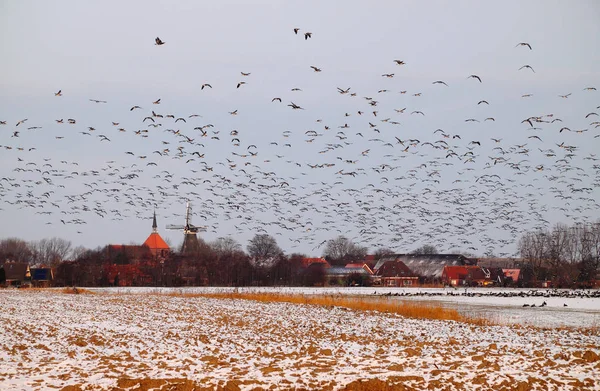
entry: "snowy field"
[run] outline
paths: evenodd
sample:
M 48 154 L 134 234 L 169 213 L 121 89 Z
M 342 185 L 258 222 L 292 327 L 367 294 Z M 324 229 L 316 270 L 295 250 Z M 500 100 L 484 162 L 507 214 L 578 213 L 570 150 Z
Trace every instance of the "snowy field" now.
M 598 333 L 600 298 L 561 297 L 567 293 L 539 291 L 532 296 L 498 297 L 501 292 L 519 294 L 517 290 L 468 289 L 472 296 L 451 296 L 461 291 L 433 289 L 413 290 L 372 288 L 328 289 L 267 289 L 284 293 L 362 295 L 389 295 L 389 300 L 438 300 L 445 305 L 505 319 L 507 324 L 496 326 L 475 326 L 455 322 L 406 319 L 398 315 L 348 310 L 343 308 L 164 295 L 154 288 L 98 289 L 95 294 L 65 294 L 58 290 L 0 290 L 0 390 L 147 390 L 151 389 L 298 390 L 401 390 L 406 389 L 493 390 L 600 390 L 600 337 Z M 221 292 L 225 289 L 191 288 L 187 289 L 160 289 L 164 293 Z M 406 293 L 422 292 L 409 297 L 398 295 Z M 535 309 L 522 304 L 536 304 Z M 546 306 L 538 307 L 545 300 Z

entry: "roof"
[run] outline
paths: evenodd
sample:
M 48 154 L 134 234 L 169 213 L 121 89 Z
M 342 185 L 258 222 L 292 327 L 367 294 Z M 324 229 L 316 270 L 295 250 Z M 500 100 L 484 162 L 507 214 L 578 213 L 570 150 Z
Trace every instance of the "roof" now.
M 362 267 L 366 264 L 364 263 L 349 263 L 344 266 L 347 268 L 357 268 Z
M 316 263 L 325 265 L 323 266 L 326 267 L 330 267 L 329 263 L 328 263 L 324 258 L 321 257 L 317 258 L 303 258 L 302 261 L 302 267 L 305 268 L 310 266 L 311 265 Z
M 384 263 L 377 271 L 377 276 L 388 277 L 417 277 L 417 275 L 405 265 L 402 261 L 398 260 L 392 260 Z
M 144 245 L 148 246 L 151 250 L 169 250 L 170 248 L 169 246 L 162 238 L 157 232 L 152 232 L 149 236 L 144 243 Z
M 417 275 L 427 277 L 441 278 L 443 270 L 445 265 L 456 266 L 470 264 L 472 261 L 459 254 L 394 254 L 381 257 L 373 269 L 376 271 L 384 264 L 389 261 L 401 261 L 412 271 Z
M 30 272 L 28 263 L 9 262 L 5 262 L 3 266 L 5 273 L 5 280 L 22 280 L 31 275 L 29 275 Z
M 352 267 L 350 268 L 342 266 L 332 266 L 326 270 L 326 274 L 329 275 L 345 275 L 358 274 L 362 274 L 369 275 L 368 271 L 361 267 Z
M 115 256 L 119 253 L 122 253 L 129 257 L 134 258 L 141 258 L 147 256 L 152 252 L 148 246 L 140 245 L 118 245 L 120 244 L 115 245 L 111 244 L 111 245 L 106 246 L 106 250 L 109 256 Z
M 489 271 L 486 276 L 486 272 L 479 266 L 467 265 L 462 266 L 445 266 L 443 272 L 446 276 L 446 278 L 453 280 L 462 280 L 469 279 L 473 280 L 486 279 L 489 275 Z
M 373 275 L 374 273 L 369 264 L 365 263 L 350 263 L 345 265 L 346 268 L 361 268 L 365 270 L 368 274 Z

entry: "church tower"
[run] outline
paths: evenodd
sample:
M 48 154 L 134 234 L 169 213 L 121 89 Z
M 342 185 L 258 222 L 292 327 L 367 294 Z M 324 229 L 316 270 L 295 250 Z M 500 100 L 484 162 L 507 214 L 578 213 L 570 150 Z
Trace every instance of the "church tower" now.
M 169 252 L 170 248 L 166 242 L 161 237 L 158 232 L 158 228 L 156 216 L 156 212 L 154 211 L 152 228 L 152 232 L 143 244 L 148 247 L 153 255 L 154 256 L 164 256 Z

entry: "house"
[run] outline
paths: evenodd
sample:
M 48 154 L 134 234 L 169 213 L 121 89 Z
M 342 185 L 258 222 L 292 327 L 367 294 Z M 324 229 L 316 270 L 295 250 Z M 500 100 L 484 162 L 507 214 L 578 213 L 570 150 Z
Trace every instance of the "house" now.
M 325 267 L 327 268 L 331 267 L 331 266 L 328 261 L 324 258 L 320 257 L 316 258 L 303 258 L 301 262 L 301 267 L 305 269 L 314 264 L 322 264 L 324 268 Z
M 371 269 L 374 269 L 374 267 L 377 262 L 376 255 L 372 254 L 367 254 L 364 259 L 364 263 L 368 265 Z
M 31 272 L 28 263 L 14 262 L 9 261 L 4 263 L 2 267 L 4 271 L 5 283 L 4 281 L 5 286 L 12 287 L 30 286 L 31 282 Z
M 365 270 L 368 274 L 372 275 L 373 273 L 373 271 L 371 267 L 366 263 L 350 263 L 345 265 L 345 268 L 355 268 L 353 269 L 361 268 Z
M 445 285 L 454 286 L 488 286 L 493 284 L 489 270 L 475 265 L 465 265 L 461 266 L 445 266 L 442 273 L 442 281 Z
M 407 287 L 419 285 L 419 276 L 417 275 L 411 270 L 399 259 L 387 261 L 378 268 L 374 278 L 374 284 L 387 287 Z
M 345 266 L 331 266 L 325 268 L 325 275 L 329 285 L 365 285 L 370 283 L 370 278 L 373 273 L 367 264 L 348 264 Z
M 44 288 L 51 286 L 54 279 L 54 273 L 52 269 L 53 268 L 42 267 L 38 268 L 30 268 L 31 276 L 31 283 L 33 287 Z
M 375 274 L 387 261 L 400 261 L 410 269 L 415 275 L 419 276 L 421 282 L 439 283 L 442 278 L 442 274 L 445 266 L 452 266 L 473 265 L 476 261 L 467 258 L 459 254 L 394 254 L 387 255 L 379 259 L 374 268 Z

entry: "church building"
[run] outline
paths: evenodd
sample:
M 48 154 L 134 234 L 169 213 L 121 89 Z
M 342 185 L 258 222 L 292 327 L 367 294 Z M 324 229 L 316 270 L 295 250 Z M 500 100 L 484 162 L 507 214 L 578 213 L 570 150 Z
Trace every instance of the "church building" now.
M 152 230 L 152 232 L 146 240 L 142 246 L 147 246 L 154 257 L 162 256 L 166 256 L 170 250 L 169 246 L 162 238 L 158 232 L 157 225 L 156 214 L 154 211 Z
M 154 211 L 153 220 L 152 231 L 145 241 L 142 245 L 107 245 L 107 254 L 110 258 L 115 257 L 121 257 L 125 256 L 127 260 L 131 261 L 150 260 L 155 260 L 166 257 L 170 251 L 170 247 L 163 239 L 158 232 L 156 214 Z

